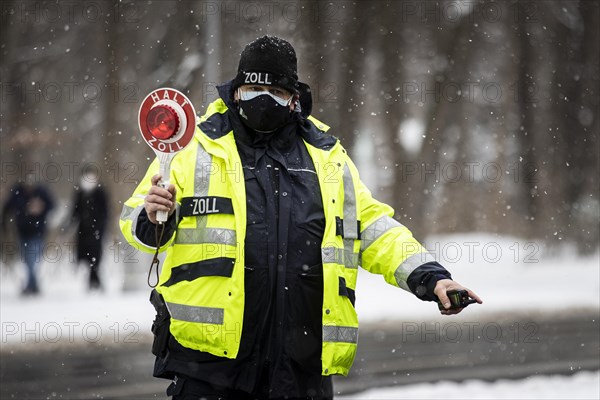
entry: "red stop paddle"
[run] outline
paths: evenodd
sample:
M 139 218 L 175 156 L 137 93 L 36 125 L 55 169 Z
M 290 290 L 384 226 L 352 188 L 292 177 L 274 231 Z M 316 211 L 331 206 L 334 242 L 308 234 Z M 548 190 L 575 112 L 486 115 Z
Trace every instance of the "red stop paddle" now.
M 159 172 L 162 178 L 158 185 L 164 188 L 169 187 L 170 165 L 176 153 L 182 150 L 190 143 L 194 135 L 196 124 L 196 113 L 190 101 L 183 93 L 171 88 L 159 88 L 147 95 L 140 106 L 138 122 L 140 131 L 145 141 L 154 151 L 159 161 Z M 156 218 L 160 224 L 168 220 L 168 213 L 164 211 L 158 211 Z

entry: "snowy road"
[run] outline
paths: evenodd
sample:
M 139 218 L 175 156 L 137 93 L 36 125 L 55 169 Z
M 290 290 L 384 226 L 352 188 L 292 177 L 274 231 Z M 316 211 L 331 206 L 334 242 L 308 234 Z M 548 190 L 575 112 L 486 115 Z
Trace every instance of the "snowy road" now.
M 336 379 L 335 390 L 342 395 L 374 387 L 411 384 L 446 380 L 520 378 L 533 375 L 572 374 L 582 370 L 596 370 L 600 368 L 600 345 L 598 317 L 588 310 L 558 314 L 554 313 L 509 316 L 505 315 L 483 321 L 472 322 L 465 318 L 425 323 L 419 322 L 390 323 L 363 326 L 359 342 L 359 353 L 351 375 L 347 378 Z M 50 349 L 40 351 L 3 349 L 0 359 L 0 398 L 36 399 L 55 398 L 114 398 L 131 399 L 164 398 L 164 390 L 169 382 L 151 378 L 153 359 L 149 352 L 149 343 L 142 338 L 139 343 L 123 343 L 119 345 L 83 344 L 58 345 Z
M 358 391 L 373 387 L 399 385 L 446 380 L 480 379 L 491 380 L 502 378 L 516 379 L 532 375 L 569 374 L 582 370 L 595 370 L 600 368 L 600 325 L 597 314 L 573 311 L 568 313 L 551 313 L 540 315 L 506 315 L 487 320 L 451 319 L 426 323 L 418 322 L 406 322 L 382 326 L 378 329 L 372 326 L 361 334 L 357 358 L 349 377 L 337 380 L 336 389 L 343 393 Z

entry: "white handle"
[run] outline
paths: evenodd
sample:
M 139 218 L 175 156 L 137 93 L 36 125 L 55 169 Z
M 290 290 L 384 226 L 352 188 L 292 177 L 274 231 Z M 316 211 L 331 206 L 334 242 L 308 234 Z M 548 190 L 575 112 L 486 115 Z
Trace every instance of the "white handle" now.
M 169 216 L 167 211 L 158 210 L 156 213 L 156 219 L 159 224 L 161 224 L 167 221 Z M 162 187 L 160 188 L 168 189 L 170 183 L 167 179 L 166 181 L 162 180 L 157 183 L 157 186 Z

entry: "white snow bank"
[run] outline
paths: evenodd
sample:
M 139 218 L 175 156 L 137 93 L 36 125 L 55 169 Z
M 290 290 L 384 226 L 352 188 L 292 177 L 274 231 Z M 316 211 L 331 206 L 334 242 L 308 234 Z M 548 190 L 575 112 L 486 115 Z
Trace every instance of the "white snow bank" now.
M 533 376 L 520 380 L 500 380 L 493 382 L 488 382 L 477 380 L 468 380 L 464 382 L 447 382 L 415 384 L 391 388 L 381 388 L 373 389 L 351 396 L 338 396 L 335 400 L 366 399 L 388 400 L 395 399 L 514 399 L 600 399 L 600 371 L 593 372 L 583 371 L 570 376 Z
M 576 308 L 600 309 L 600 257 L 598 253 L 585 257 L 578 256 L 574 250 L 564 249 L 554 255 L 540 243 L 524 241 L 520 239 L 479 233 L 437 237 L 431 237 L 425 241 L 425 245 L 441 264 L 451 272 L 454 280 L 476 292 L 484 301 L 483 305 L 471 305 L 458 316 L 441 317 L 435 303 L 418 301 L 412 294 L 387 284 L 382 277 L 360 269 L 356 292 L 356 305 L 360 322 L 372 322 L 386 320 L 427 320 L 441 318 L 473 317 L 493 313 L 504 313 L 516 311 L 541 311 L 564 310 Z
M 122 291 L 125 276 L 123 268 L 132 268 L 137 270 L 135 277 L 140 280 L 139 288 L 144 288 L 146 278 L 144 270 L 148 264 L 145 257 L 140 257 L 141 265 L 111 263 L 113 257 L 108 251 L 101 266 L 101 275 L 105 291 L 88 293 L 87 288 L 88 270 L 82 265 L 78 268 L 69 261 L 57 263 L 45 262 L 40 265 L 40 277 L 41 295 L 34 297 L 20 297 L 20 291 L 25 280 L 24 266 L 19 263 L 10 266 L 2 265 L 2 278 L 0 282 L 0 316 L 2 327 L 0 343 L 3 348 L 7 345 L 36 344 L 100 343 L 104 345 L 138 342 L 150 334 L 150 328 L 154 315 L 154 310 L 148 299 L 151 288 L 140 289 L 126 292 Z

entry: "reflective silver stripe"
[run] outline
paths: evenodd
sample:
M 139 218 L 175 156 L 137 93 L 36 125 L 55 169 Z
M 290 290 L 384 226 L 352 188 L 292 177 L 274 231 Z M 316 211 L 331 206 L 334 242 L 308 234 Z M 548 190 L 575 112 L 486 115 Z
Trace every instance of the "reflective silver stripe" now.
M 354 184 L 349 167 L 345 163 L 343 175 L 344 195 L 344 203 L 343 210 L 344 214 L 343 235 L 345 239 L 358 239 L 358 223 L 355 191 Z
M 361 251 L 365 251 L 371 244 L 390 229 L 404 226 L 392 218 L 388 216 L 383 216 L 370 225 L 365 229 L 361 233 Z
M 145 206 L 141 205 L 139 206 L 134 208 L 131 212 L 128 217 L 132 222 L 131 228 L 131 232 L 132 236 L 136 239 L 136 241 L 142 244 L 147 247 L 151 248 L 155 248 L 156 247 L 146 245 L 139 240 L 136 234 L 136 229 L 139 216 L 144 207 Z
M 352 343 L 356 344 L 358 339 L 358 328 L 354 327 L 324 325 L 322 331 L 323 335 L 323 342 L 339 342 Z
M 337 259 L 338 253 L 338 249 L 333 247 L 324 247 L 326 248 L 322 248 L 322 262 L 325 263 L 337 263 L 342 264 L 341 260 Z
M 178 228 L 175 240 L 175 244 L 197 244 L 210 243 L 236 246 L 236 234 L 235 230 L 218 228 L 207 228 L 207 215 L 196 216 L 196 228 Z M 204 148 L 202 144 L 198 143 L 194 179 L 194 196 L 199 197 L 208 196 L 210 177 L 213 168 L 212 157 Z
M 344 249 L 339 249 L 334 247 L 330 247 L 322 248 L 322 263 L 335 263 L 345 265 L 345 267 L 353 269 L 358 268 L 359 262 L 359 254 L 353 252 L 351 246 Z M 352 242 L 354 240 L 348 240 L 348 242 Z
M 190 306 L 181 304 L 165 302 L 172 318 L 183 321 L 198 323 L 217 324 L 222 326 L 224 319 L 224 309 L 220 308 Z
M 138 218 L 141 211 L 142 210 L 140 209 L 145 207 L 142 205 L 135 208 L 125 205 L 124 204 L 120 217 L 121 220 L 128 220 L 126 219 L 134 220 L 135 225 L 137 225 L 137 218 Z M 176 212 L 176 219 L 178 219 L 178 216 L 180 208 L 180 204 L 176 202 L 175 214 Z
M 175 239 L 175 244 L 194 244 L 211 243 L 228 245 L 232 246 L 236 246 L 236 234 L 235 230 L 218 228 L 207 228 L 200 226 L 198 228 L 190 229 L 178 228 Z M 205 220 L 207 218 L 201 218 Z M 198 221 L 199 225 L 200 225 L 200 221 Z
M 156 249 L 156 246 L 151 246 L 141 241 L 138 237 L 136 233 L 136 228 L 138 223 L 138 219 L 140 214 L 144 208 L 144 205 L 141 205 L 134 208 L 124 205 L 122 211 L 120 218 L 122 220 L 129 220 L 132 222 L 130 231 L 132 236 L 137 243 L 139 245 L 149 249 Z
M 130 216 L 134 209 L 133 207 L 130 207 L 126 205 L 124 205 L 122 209 L 122 211 L 120 217 L 121 220 L 125 220 L 130 219 Z
M 403 289 L 410 291 L 410 290 L 406 282 L 410 274 L 417 268 L 425 263 L 435 261 L 435 258 L 428 252 L 422 252 L 410 256 L 398 266 L 394 273 L 395 278 L 398 285 Z
M 344 260 L 345 258 L 344 266 L 347 268 L 353 269 L 357 269 L 359 265 L 359 254 L 350 252 L 344 251 Z
M 195 169 L 194 182 L 194 196 L 199 197 L 208 196 L 208 192 L 210 176 L 213 167 L 212 162 L 212 156 L 206 152 L 202 144 L 198 143 L 198 147 L 197 152 Z
M 346 268 L 354 269 L 358 268 L 360 259 L 358 258 L 361 256 L 353 251 L 354 247 L 354 239 L 344 239 L 344 253 L 343 251 L 344 259 L 344 264 Z
M 180 203 L 176 203 L 175 206 L 175 220 L 178 221 L 180 220 L 180 211 L 181 207 Z

